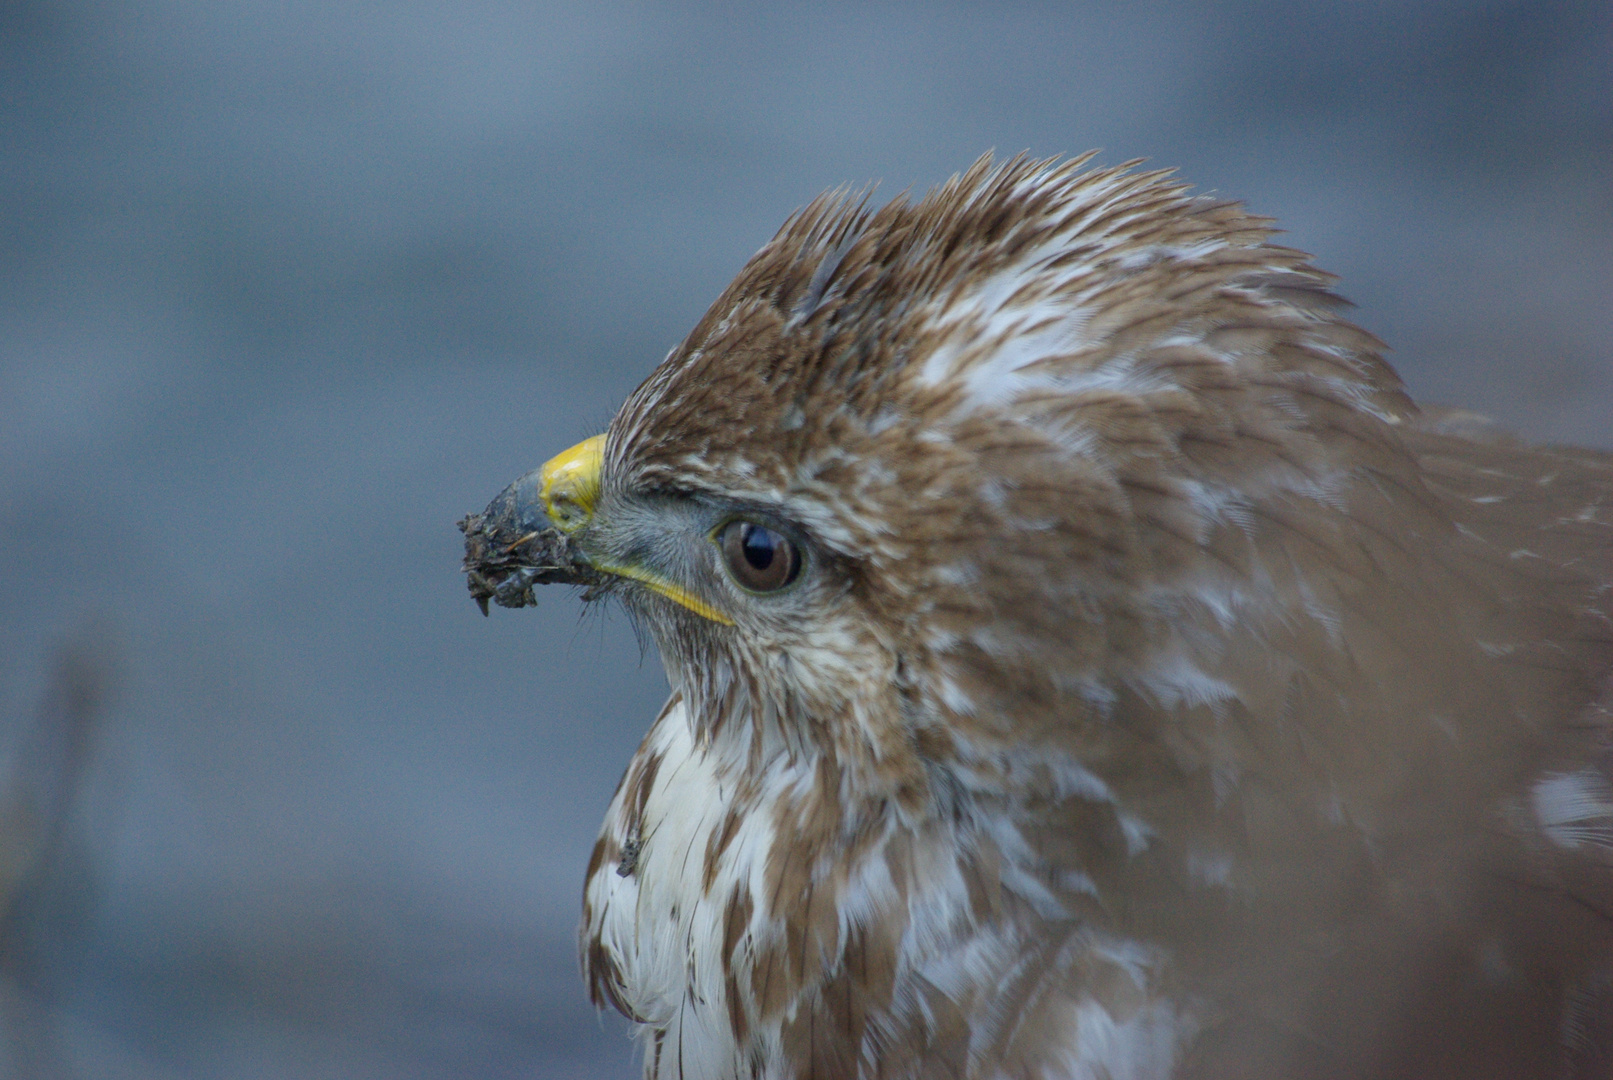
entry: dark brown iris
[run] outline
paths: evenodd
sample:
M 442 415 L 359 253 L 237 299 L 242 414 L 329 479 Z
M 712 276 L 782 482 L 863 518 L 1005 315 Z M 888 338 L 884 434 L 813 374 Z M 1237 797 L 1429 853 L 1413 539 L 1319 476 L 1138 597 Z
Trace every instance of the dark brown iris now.
M 724 525 L 717 538 L 730 574 L 741 587 L 757 593 L 774 592 L 792 583 L 800 572 L 801 560 L 797 548 L 790 540 L 775 530 L 747 521 L 736 520 Z

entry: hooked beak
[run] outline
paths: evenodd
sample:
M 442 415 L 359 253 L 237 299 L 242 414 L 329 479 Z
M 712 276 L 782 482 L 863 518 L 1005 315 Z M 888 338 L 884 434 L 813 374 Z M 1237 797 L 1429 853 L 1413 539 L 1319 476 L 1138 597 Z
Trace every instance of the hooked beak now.
M 578 443 L 512 483 L 492 501 L 482 514 L 465 516 L 458 524 L 465 537 L 464 569 L 470 593 L 486 616 L 489 600 L 510 609 L 535 604 L 533 585 L 555 583 L 599 586 L 612 577 L 630 579 L 712 621 L 731 626 L 733 621 L 689 590 L 644 567 L 596 560 L 584 552 L 577 540 L 593 522 L 599 496 L 606 436 L 598 435 Z
M 470 594 L 486 616 L 490 600 L 502 607 L 516 608 L 536 604 L 532 585 L 558 583 L 595 586 L 606 580 L 570 540 L 591 518 L 598 490 L 599 460 L 604 436 L 595 436 L 518 478 L 498 495 L 481 514 L 468 515 L 457 523 L 465 538 L 464 570 Z

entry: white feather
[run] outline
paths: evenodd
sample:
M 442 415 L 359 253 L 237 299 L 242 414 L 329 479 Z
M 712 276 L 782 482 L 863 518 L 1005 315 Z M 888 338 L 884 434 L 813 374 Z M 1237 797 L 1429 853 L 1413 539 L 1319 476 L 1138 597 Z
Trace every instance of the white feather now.
M 1594 771 L 1588 769 L 1575 772 L 1549 774 L 1536 781 L 1531 790 L 1532 807 L 1540 828 L 1551 842 L 1564 849 L 1573 849 L 1585 845 L 1613 848 L 1613 794 L 1606 779 Z

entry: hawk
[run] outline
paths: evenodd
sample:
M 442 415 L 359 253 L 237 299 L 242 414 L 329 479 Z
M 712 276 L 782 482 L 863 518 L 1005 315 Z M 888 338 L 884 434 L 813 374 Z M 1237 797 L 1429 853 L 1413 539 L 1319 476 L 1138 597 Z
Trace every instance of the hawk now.
M 829 193 L 792 216 L 598 435 L 521 478 L 463 526 L 472 594 L 518 607 L 544 582 L 571 582 L 624 605 L 658 644 L 672 691 L 619 784 L 587 871 L 580 945 L 588 990 L 638 1025 L 647 1077 L 665 1080 L 888 1078 L 1609 1078 L 1613 1064 L 1613 455 L 1522 445 L 1471 414 L 1418 407 L 1322 273 L 1236 203 L 1194 197 L 1167 173 L 1092 167 L 1086 158 L 979 162 L 915 202 Z

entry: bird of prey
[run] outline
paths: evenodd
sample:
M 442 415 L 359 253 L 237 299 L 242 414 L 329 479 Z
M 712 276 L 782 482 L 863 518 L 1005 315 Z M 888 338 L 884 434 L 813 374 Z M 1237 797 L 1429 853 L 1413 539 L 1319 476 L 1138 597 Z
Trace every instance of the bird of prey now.
M 829 193 L 790 218 L 599 434 L 521 478 L 463 526 L 473 595 L 520 607 L 540 582 L 571 582 L 624 605 L 656 641 L 672 690 L 615 792 L 586 876 L 580 949 L 589 992 L 638 1025 L 647 1077 L 663 1080 L 1330 1078 L 1606 1078 L 1613 1075 L 1613 455 L 1521 444 L 1472 414 L 1418 406 L 1305 254 L 1273 243 L 1270 221 L 1133 166 L 986 158 L 915 202 Z

